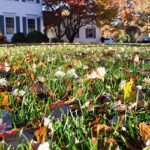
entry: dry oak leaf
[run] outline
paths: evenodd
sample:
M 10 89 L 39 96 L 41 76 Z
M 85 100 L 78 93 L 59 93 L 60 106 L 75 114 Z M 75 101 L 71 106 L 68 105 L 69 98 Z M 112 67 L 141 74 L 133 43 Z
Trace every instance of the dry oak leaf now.
M 97 124 L 95 125 L 94 125 L 91 129 L 93 136 L 93 137 L 97 137 L 97 134 L 102 135 L 105 133 L 106 130 L 106 133 L 110 133 L 109 134 L 113 132 L 114 130 L 114 129 L 104 124 Z
M 148 125 L 144 122 L 143 122 L 139 124 L 139 128 L 141 136 L 142 135 L 144 135 L 144 139 L 145 143 L 147 142 L 150 137 L 150 125 Z
M 104 138 L 106 139 L 97 139 L 96 137 L 92 137 L 91 139 L 91 143 L 93 144 L 95 150 L 96 150 L 98 144 L 98 149 L 101 150 L 119 150 L 119 146 L 115 139 L 107 137 Z

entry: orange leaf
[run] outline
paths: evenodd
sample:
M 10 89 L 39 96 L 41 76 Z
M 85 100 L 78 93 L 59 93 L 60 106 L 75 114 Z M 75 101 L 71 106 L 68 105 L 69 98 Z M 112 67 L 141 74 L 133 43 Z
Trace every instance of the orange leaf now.
M 135 76 L 130 79 L 133 80 L 135 82 L 138 77 L 139 76 Z
M 125 117 L 125 115 L 122 115 L 120 118 L 118 125 L 119 128 L 120 126 L 123 121 Z
M 35 81 L 35 76 L 32 72 L 30 75 L 33 82 Z
M 91 127 L 92 126 L 96 124 L 99 123 L 100 119 L 100 117 L 98 117 L 95 121 L 91 123 Z
M 43 142 L 44 144 L 45 138 L 46 133 L 48 133 L 48 127 L 45 127 L 45 126 L 41 128 L 34 133 L 34 134 L 37 138 L 37 141 L 42 144 Z
M 8 92 L 1 92 L 2 105 L 2 106 L 6 106 L 10 103 L 9 102 Z
M 69 64 L 68 64 L 64 67 L 66 68 L 70 68 L 73 67 Z
M 78 88 L 77 93 L 79 96 L 80 98 L 82 94 L 82 89 L 80 88 Z

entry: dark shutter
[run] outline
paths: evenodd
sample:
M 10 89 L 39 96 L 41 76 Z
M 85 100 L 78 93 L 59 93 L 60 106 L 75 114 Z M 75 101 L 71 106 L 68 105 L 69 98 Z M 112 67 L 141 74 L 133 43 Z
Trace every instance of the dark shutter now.
M 26 17 L 23 17 L 23 32 L 26 36 L 27 34 L 27 26 L 26 21 Z
M 85 31 L 86 33 L 86 38 L 88 38 L 88 29 L 87 27 Z
M 36 3 L 40 3 L 40 0 L 36 0 Z
M 96 29 L 94 27 L 94 38 L 96 38 Z
M 18 16 L 16 16 L 16 32 L 20 32 L 20 17 Z
M 41 23 L 40 18 L 37 18 L 37 30 L 41 32 Z
M 78 32 L 77 32 L 75 37 L 78 38 L 79 38 L 79 29 Z
M 18 1 L 20 0 L 16 0 L 14 1 Z
M 22 2 L 25 2 L 25 0 L 22 0 Z
M 0 15 L 0 32 L 2 32 L 2 34 L 5 34 L 4 25 L 4 16 Z

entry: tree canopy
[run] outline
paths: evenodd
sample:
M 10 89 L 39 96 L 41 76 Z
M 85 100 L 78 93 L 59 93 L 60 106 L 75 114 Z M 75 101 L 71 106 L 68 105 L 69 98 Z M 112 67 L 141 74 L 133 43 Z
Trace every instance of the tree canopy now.
M 44 16 L 44 23 L 45 29 L 52 27 L 54 28 L 56 36 L 60 38 L 65 35 L 70 42 L 74 42 L 73 41 L 80 28 L 88 24 L 95 24 L 97 20 L 98 25 L 101 25 L 110 22 L 113 17 L 118 13 L 115 12 L 117 12 L 114 6 L 111 6 L 110 0 L 92 0 L 94 1 L 88 0 L 46 0 L 44 3 L 46 10 L 43 12 Z M 113 14 L 111 13 L 114 12 Z

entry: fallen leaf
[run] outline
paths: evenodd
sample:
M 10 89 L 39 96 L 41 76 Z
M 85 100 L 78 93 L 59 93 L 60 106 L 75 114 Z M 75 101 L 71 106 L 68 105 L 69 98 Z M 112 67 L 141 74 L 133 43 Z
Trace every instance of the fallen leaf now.
M 73 98 L 66 101 L 64 103 L 68 105 L 72 104 L 76 99 L 74 96 Z
M 115 139 L 107 137 L 106 137 L 103 139 L 97 139 L 96 137 L 92 137 L 91 140 L 92 145 L 93 143 L 94 149 L 98 149 L 97 148 L 100 150 L 115 150 L 119 149 L 119 146 Z
M 132 77 L 129 82 L 128 81 L 124 87 L 124 99 L 131 98 L 135 98 L 136 96 L 136 94 L 132 89 L 133 84 L 138 77 L 139 76 L 134 76 L 136 77 Z
M 120 118 L 120 119 L 118 123 L 118 126 L 119 128 L 122 123 L 125 117 L 125 115 L 122 115 Z
M 27 131 L 23 131 L 23 129 L 14 129 L 9 132 L 10 133 L 2 134 L 0 136 L 0 138 L 3 138 L 6 143 L 14 147 L 15 148 L 17 148 L 18 144 L 20 143 L 24 145 L 25 147 L 27 144 L 29 140 L 30 142 L 31 138 L 32 140 L 33 134 L 28 133 Z
M 0 64 L 0 69 L 1 73 L 3 71 L 9 72 L 11 68 L 9 64 L 7 62 L 3 62 L 5 63 Z
M 52 118 L 49 116 L 53 115 L 52 116 L 54 120 L 58 120 L 64 117 L 64 114 L 67 115 L 71 109 L 70 106 L 66 105 L 64 102 L 60 101 L 57 102 L 52 104 L 49 104 L 48 109 L 49 112 L 50 110 L 51 114 L 51 115 L 47 112 L 46 118 Z M 62 112 L 63 110 L 63 114 Z
M 105 132 L 109 134 L 113 132 L 114 130 L 114 129 L 104 124 L 98 124 L 94 125 L 91 129 L 93 137 L 97 137 L 97 134 L 102 135 L 105 133 Z
M 139 129 L 141 136 L 145 136 L 144 137 L 145 144 L 147 142 L 150 137 L 150 125 L 149 125 L 144 122 L 143 122 L 139 124 Z
M 92 126 L 96 124 L 99 123 L 100 119 L 100 118 L 99 116 L 96 120 L 91 123 L 91 127 Z
M 48 132 L 49 131 L 47 125 L 45 128 L 45 126 L 41 128 L 34 133 L 35 137 L 36 135 L 37 141 L 37 142 L 43 144 L 45 141 L 45 137 Z
M 94 69 L 91 74 L 90 74 L 85 77 L 88 79 L 97 79 L 95 78 L 99 79 L 103 79 L 106 73 L 106 71 L 104 67 L 100 67 L 95 69 Z
M 57 71 L 56 73 L 55 71 L 55 76 L 62 77 L 64 77 L 66 74 L 65 73 L 61 71 Z
M 8 92 L 1 92 L 0 94 L 2 101 L 2 106 L 6 106 L 9 105 L 9 101 Z
M 77 93 L 80 98 L 82 94 L 82 89 L 80 88 L 78 88 Z
M 8 111 L 3 109 L 0 109 L 0 128 L 1 126 L 4 130 L 4 127 L 6 127 L 6 130 L 3 131 L 10 130 L 12 127 L 12 123 L 10 115 L 11 116 L 12 115 L 11 112 Z M 0 134 L 5 133 L 7 132 L 2 132 L 2 130 L 0 130 Z

